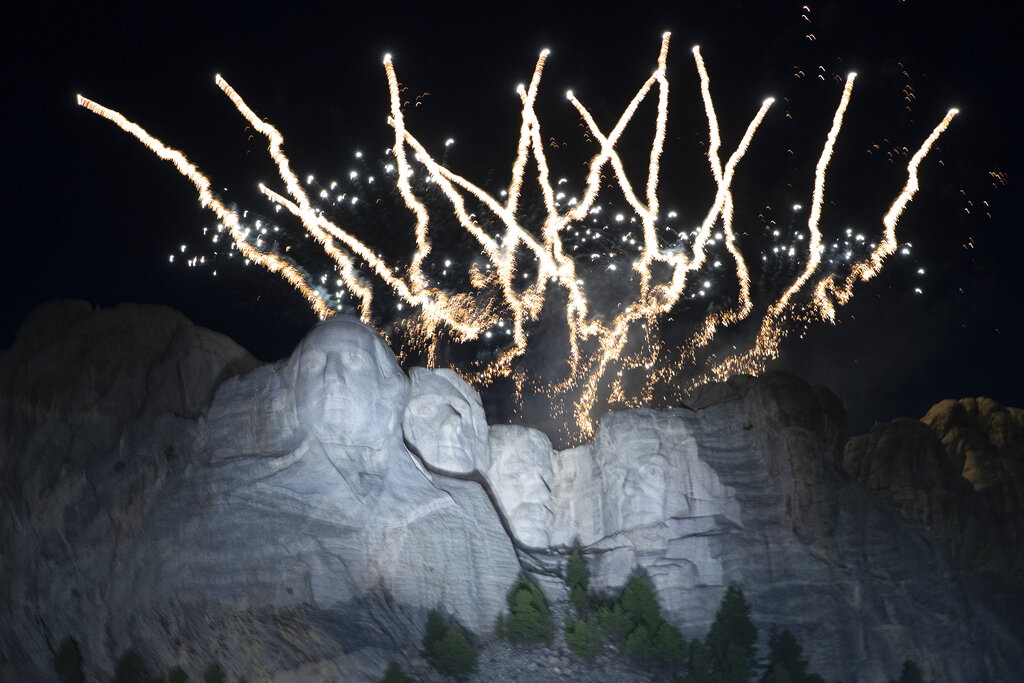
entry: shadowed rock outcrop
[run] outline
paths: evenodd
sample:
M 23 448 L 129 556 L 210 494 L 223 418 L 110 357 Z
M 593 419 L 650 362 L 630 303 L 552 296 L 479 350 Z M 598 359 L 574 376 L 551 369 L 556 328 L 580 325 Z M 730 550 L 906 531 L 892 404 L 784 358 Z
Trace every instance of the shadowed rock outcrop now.
M 67 634 L 79 640 L 90 678 L 109 679 L 116 657 L 129 647 L 165 669 L 177 662 L 196 677 L 210 660 L 250 679 L 375 680 L 392 658 L 415 670 L 427 610 L 441 609 L 486 644 L 514 577 L 525 569 L 553 602 L 569 600 L 560 576 L 571 548 L 580 548 L 591 569 L 591 588 L 614 593 L 638 572 L 650 578 L 667 619 L 691 638 L 705 635 L 728 585 L 742 587 L 764 638 L 771 624 L 795 633 L 815 670 L 833 680 L 876 681 L 894 677 L 907 657 L 938 681 L 1003 680 L 1024 669 L 1021 580 L 963 548 L 978 515 L 958 501 L 965 495 L 986 497 L 989 514 L 1020 514 L 1016 414 L 976 404 L 941 412 L 932 426 L 899 424 L 843 446 L 843 407 L 831 393 L 790 376 L 741 377 L 697 391 L 683 408 L 613 412 L 604 417 L 593 443 L 555 452 L 544 434 L 521 426 L 485 424 L 480 398 L 451 371 L 414 369 L 406 376 L 376 334 L 353 320 L 335 320 L 314 328 L 288 359 L 262 366 L 236 345 L 166 309 L 133 306 L 98 312 L 80 302 L 63 302 L 36 311 L 0 362 L 0 471 L 3 475 L 0 557 L 0 680 L 44 679 L 50 674 L 52 651 Z
M 971 486 L 984 506 L 1000 521 L 1012 546 L 1018 569 L 1024 573 L 1024 410 L 1002 406 L 993 400 L 985 398 L 969 398 L 957 400 L 948 399 L 933 406 L 922 419 L 939 437 L 951 464 Z

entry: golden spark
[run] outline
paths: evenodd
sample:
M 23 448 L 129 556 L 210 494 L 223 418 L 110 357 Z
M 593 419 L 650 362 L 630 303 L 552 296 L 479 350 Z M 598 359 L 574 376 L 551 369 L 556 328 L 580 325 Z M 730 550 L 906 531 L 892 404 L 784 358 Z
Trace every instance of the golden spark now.
M 570 92 L 566 95 L 599 151 L 589 160 L 582 197 L 563 206 L 553 185 L 535 103 L 548 51 L 540 53 L 529 84 L 517 90 L 522 104 L 520 134 L 504 201 L 438 162 L 406 126 L 398 78 L 390 56 L 383 58 L 389 91 L 397 190 L 414 218 L 411 256 L 405 265 L 386 262 L 372 247 L 324 215 L 292 172 L 280 131 L 259 117 L 221 76 L 214 80 L 248 123 L 268 140 L 268 151 L 285 186 L 281 192 L 260 184 L 260 192 L 292 215 L 331 260 L 340 284 L 354 297 L 362 321 L 372 325 L 373 287 L 364 278 L 374 276 L 411 310 L 400 328 L 407 343 L 423 352 L 431 366 L 438 362 L 438 341 L 444 334 L 457 343 L 476 341 L 496 327 L 506 329 L 511 341 L 492 359 L 457 369 L 478 388 L 505 376 L 514 379 L 519 396 L 527 389 L 547 394 L 563 415 L 573 415 L 565 430 L 585 439 L 593 435 L 595 410 L 602 400 L 634 406 L 650 401 L 656 386 L 673 385 L 677 393 L 739 373 L 758 374 L 779 354 L 779 344 L 795 320 L 835 320 L 835 308 L 849 302 L 855 283 L 873 278 L 896 248 L 895 227 L 902 212 L 918 189 L 918 166 L 957 112 L 952 109 L 909 160 L 907 182 L 882 220 L 885 236 L 864 260 L 853 263 L 844 279 L 823 271 L 821 219 L 827 170 L 853 89 L 854 74 L 849 75 L 815 171 L 805 264 L 778 299 L 768 306 L 751 347 L 710 364 L 704 372 L 684 378 L 697 350 L 710 346 L 720 331 L 747 318 L 754 309 L 748 269 L 733 224 L 732 184 L 737 168 L 773 102 L 766 99 L 752 118 L 739 144 L 723 163 L 719 127 L 710 90 L 710 80 L 698 47 L 692 48 L 709 131 L 708 162 L 717 191 L 698 229 L 668 245 L 657 236 L 662 217 L 659 196 L 660 162 L 666 138 L 669 88 L 667 61 L 670 34 L 663 35 L 656 68 L 632 98 L 609 132 L 603 132 L 586 106 Z M 594 211 L 610 175 L 641 225 L 641 246 L 632 266 L 633 296 L 613 311 L 593 311 L 581 265 L 564 242 Z M 321 319 L 336 313 L 310 275 L 285 253 L 276 253 L 242 225 L 242 217 L 213 194 L 210 181 L 181 152 L 168 147 L 122 115 L 80 95 L 78 103 L 130 133 L 194 184 L 202 206 L 211 208 L 243 257 L 277 274 L 298 290 Z M 452 293 L 431 282 L 429 259 L 432 252 L 431 215 L 411 183 L 415 168 L 422 168 L 451 204 L 453 215 L 487 263 L 464 266 L 472 291 Z M 681 299 L 695 288 L 694 277 L 707 263 L 718 225 L 739 293 L 730 307 L 706 315 L 686 342 L 670 352 L 660 342 L 659 325 L 681 306 Z M 544 385 L 525 376 L 515 363 L 529 351 L 530 331 L 555 290 L 563 302 L 568 354 L 563 378 Z M 658 92 L 653 136 L 643 188 L 637 192 L 616 149 L 640 105 L 656 87 Z M 539 224 L 523 225 L 521 201 L 531 159 L 545 214 Z M 631 395 L 623 381 L 623 373 L 639 372 L 642 387 Z M 483 222 L 467 209 L 467 199 L 487 208 L 491 221 Z M 523 269 L 537 275 L 526 285 Z

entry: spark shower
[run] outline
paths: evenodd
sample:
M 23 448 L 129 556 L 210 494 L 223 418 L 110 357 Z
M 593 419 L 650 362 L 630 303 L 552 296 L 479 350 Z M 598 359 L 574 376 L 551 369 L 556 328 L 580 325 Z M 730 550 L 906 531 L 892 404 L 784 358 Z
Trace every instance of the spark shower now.
M 226 235 L 235 251 L 293 285 L 321 319 L 343 308 L 328 281 L 345 291 L 364 322 L 373 325 L 375 288 L 394 298 L 404 317 L 391 330 L 400 356 L 414 348 L 431 365 L 438 364 L 440 343 L 465 344 L 499 336 L 502 344 L 455 369 L 479 389 L 501 378 L 512 380 L 517 403 L 527 394 L 545 394 L 566 433 L 585 440 L 593 434 L 596 409 L 604 405 L 639 406 L 649 404 L 655 393 L 678 400 L 693 387 L 740 373 L 759 374 L 779 353 L 780 342 L 795 325 L 820 320 L 834 322 L 837 308 L 849 302 L 856 283 L 873 278 L 897 249 L 896 224 L 918 188 L 918 166 L 958 112 L 950 110 L 908 160 L 906 182 L 883 217 L 881 238 L 840 271 L 824 267 L 825 239 L 820 228 L 827 171 L 854 87 L 855 74 L 849 73 L 815 169 L 800 267 L 768 302 L 756 303 L 740 237 L 734 230 L 732 184 L 738 166 L 774 100 L 764 100 L 732 154 L 724 155 L 707 72 L 698 47 L 692 48 L 709 135 L 706 155 L 717 191 L 699 226 L 678 232 L 666 229 L 659 189 L 660 163 L 666 139 L 669 85 L 666 66 L 670 35 L 664 34 L 655 71 L 641 86 L 609 132 L 602 130 L 587 107 L 569 91 L 566 96 L 598 150 L 588 163 L 581 196 L 567 199 L 552 176 L 535 106 L 548 50 L 539 54 L 530 83 L 517 88 L 522 105 L 520 134 L 508 185 L 496 196 L 438 162 L 406 126 L 399 81 L 390 56 L 383 58 L 390 97 L 389 123 L 394 133 L 392 179 L 415 224 L 408 236 L 410 256 L 395 263 L 379 256 L 376 248 L 333 219 L 309 194 L 293 171 L 279 131 L 259 117 L 219 74 L 215 81 L 252 128 L 264 135 L 284 188 L 278 191 L 260 183 L 260 192 L 294 219 L 293 230 L 315 241 L 330 260 L 331 272 L 320 275 L 268 236 L 266 227 L 225 204 L 211 189 L 211 181 L 179 151 L 168 147 L 119 113 L 80 95 L 77 102 L 134 136 L 193 183 L 201 201 L 219 220 L 213 239 Z M 591 254 L 576 254 L 580 233 L 596 234 L 586 222 L 602 209 L 597 198 L 613 184 L 634 213 L 630 225 L 639 225 L 639 238 L 612 263 L 594 267 Z M 684 343 L 665 344 L 659 330 L 707 281 L 697 279 L 715 266 L 714 278 L 733 278 L 734 300 L 703 314 Z M 656 89 L 656 112 L 645 181 L 635 187 L 616 148 L 640 105 Z M 443 194 L 475 257 L 460 264 L 434 250 L 436 230 L 415 171 Z M 548 351 L 531 345 L 531 333 L 553 320 L 546 308 L 556 307 L 559 328 L 564 325 L 565 358 L 557 377 L 538 377 L 526 370 L 528 356 Z M 697 353 L 710 348 L 724 330 L 750 318 L 755 309 L 761 317 L 747 346 L 725 355 Z M 605 286 L 607 270 L 621 269 L 617 284 L 630 290 L 612 306 L 595 306 L 592 287 Z M 523 199 L 530 163 L 544 210 L 524 212 Z M 467 287 L 452 289 L 440 275 L 459 268 Z M 621 227 L 596 228 L 606 239 Z

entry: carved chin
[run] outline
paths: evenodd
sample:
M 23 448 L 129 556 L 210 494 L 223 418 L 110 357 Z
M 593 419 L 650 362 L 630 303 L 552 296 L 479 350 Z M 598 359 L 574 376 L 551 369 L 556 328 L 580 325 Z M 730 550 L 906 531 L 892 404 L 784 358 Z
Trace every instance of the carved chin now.
M 553 514 L 545 506 L 537 504 L 523 504 L 518 506 L 511 512 L 509 522 L 516 539 L 525 546 L 541 548 L 549 546 L 550 536 L 549 526 L 553 520 Z
M 435 451 L 424 454 L 424 460 L 428 461 L 429 466 L 438 470 L 454 474 L 469 474 L 475 470 L 475 462 L 472 455 L 460 448 L 450 448 L 440 447 Z
M 630 528 L 658 523 L 664 519 L 664 511 L 659 501 L 640 498 L 626 498 L 620 506 L 620 512 L 623 528 Z

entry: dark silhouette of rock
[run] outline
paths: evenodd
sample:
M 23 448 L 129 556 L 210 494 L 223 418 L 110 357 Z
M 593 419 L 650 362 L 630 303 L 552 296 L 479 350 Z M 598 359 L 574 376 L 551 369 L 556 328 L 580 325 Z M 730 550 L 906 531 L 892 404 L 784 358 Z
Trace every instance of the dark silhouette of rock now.
M 985 398 L 969 398 L 957 400 L 948 399 L 933 406 L 922 419 L 939 437 L 951 464 L 972 487 L 983 505 L 1002 523 L 1015 554 L 1018 569 L 1024 572 L 1024 410 L 1002 406 L 993 400 Z
M 919 420 L 901 418 L 890 422 L 875 424 L 868 435 L 851 438 L 846 446 L 841 465 L 845 471 L 872 491 L 889 499 L 909 518 L 924 523 L 947 537 L 964 531 L 971 513 L 971 488 L 948 459 L 941 442 L 935 432 Z
M 986 397 L 943 401 L 933 406 L 920 421 L 907 418 L 875 424 L 869 434 L 853 438 L 846 445 L 841 465 L 845 471 L 874 492 L 892 501 L 906 517 L 922 522 L 940 534 L 956 541 L 965 562 L 991 567 L 1004 565 L 1017 571 L 1024 571 L 1024 410 L 1004 407 Z

